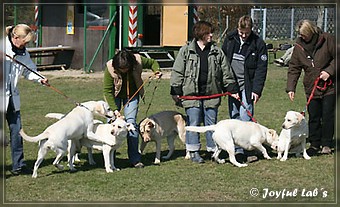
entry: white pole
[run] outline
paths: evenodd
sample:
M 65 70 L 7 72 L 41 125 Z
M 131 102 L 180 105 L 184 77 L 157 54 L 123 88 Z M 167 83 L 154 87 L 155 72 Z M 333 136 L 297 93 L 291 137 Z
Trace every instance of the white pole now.
M 119 6 L 119 50 L 122 50 L 122 6 Z
M 263 10 L 263 26 L 262 24 L 263 28 L 262 37 L 263 35 L 262 39 L 265 40 L 266 38 L 266 13 L 267 9 L 265 7 Z
M 294 37 L 294 29 L 295 31 L 294 24 L 294 8 L 292 8 L 291 11 L 291 39 L 295 38 Z

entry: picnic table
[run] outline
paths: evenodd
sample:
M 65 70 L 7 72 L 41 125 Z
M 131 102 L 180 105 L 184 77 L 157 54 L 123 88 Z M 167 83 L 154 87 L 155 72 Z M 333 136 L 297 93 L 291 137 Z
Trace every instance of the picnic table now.
M 59 46 L 38 47 L 31 48 L 27 48 L 27 50 L 30 54 L 31 58 L 46 58 L 46 60 L 40 62 L 44 62 L 40 64 L 37 64 L 37 69 L 45 69 L 60 68 L 64 70 L 70 67 L 72 61 L 73 55 L 75 50 L 70 46 L 66 46 L 58 45 Z

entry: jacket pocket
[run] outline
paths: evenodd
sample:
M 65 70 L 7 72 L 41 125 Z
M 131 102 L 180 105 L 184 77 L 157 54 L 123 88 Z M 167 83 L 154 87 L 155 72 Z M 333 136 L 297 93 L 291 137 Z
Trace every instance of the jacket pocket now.
M 245 63 L 246 68 L 251 69 L 256 69 L 257 67 L 257 54 L 255 52 L 251 52 L 249 56 L 246 58 Z

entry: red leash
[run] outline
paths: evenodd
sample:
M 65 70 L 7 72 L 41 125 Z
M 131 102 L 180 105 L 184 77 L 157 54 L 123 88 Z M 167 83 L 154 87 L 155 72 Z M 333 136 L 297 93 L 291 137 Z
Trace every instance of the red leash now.
M 179 96 L 180 99 L 191 100 L 202 100 L 216 98 L 227 95 L 232 97 L 232 94 L 229 92 L 224 92 L 226 93 L 216 94 L 201 96 Z M 251 119 L 253 122 L 257 123 L 256 119 L 252 116 L 251 112 L 246 108 L 244 104 L 241 100 L 240 98 L 236 99 L 241 103 L 242 107 L 246 110 L 247 114 Z
M 328 88 L 326 87 L 332 84 L 332 80 L 330 79 L 326 81 L 325 82 L 323 86 L 323 87 L 318 86 L 318 83 L 320 79 L 320 77 L 317 77 L 315 81 L 314 80 L 314 85 L 310 96 L 309 97 L 306 105 L 304 110 L 300 113 L 304 116 L 305 116 L 305 112 L 307 111 L 307 108 L 311 101 L 314 96 L 315 91 L 317 88 L 322 91 L 324 91 Z

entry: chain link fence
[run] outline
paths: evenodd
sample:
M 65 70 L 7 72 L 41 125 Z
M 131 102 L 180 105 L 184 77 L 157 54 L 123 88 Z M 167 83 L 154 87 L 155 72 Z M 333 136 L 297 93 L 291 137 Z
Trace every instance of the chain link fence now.
M 295 30 L 295 27 L 298 21 L 304 19 L 308 19 L 315 22 L 323 31 L 335 34 L 336 12 L 334 7 L 296 7 L 294 8 L 255 8 L 251 9 L 251 15 L 254 22 L 254 30 L 264 39 L 295 39 L 297 34 Z

